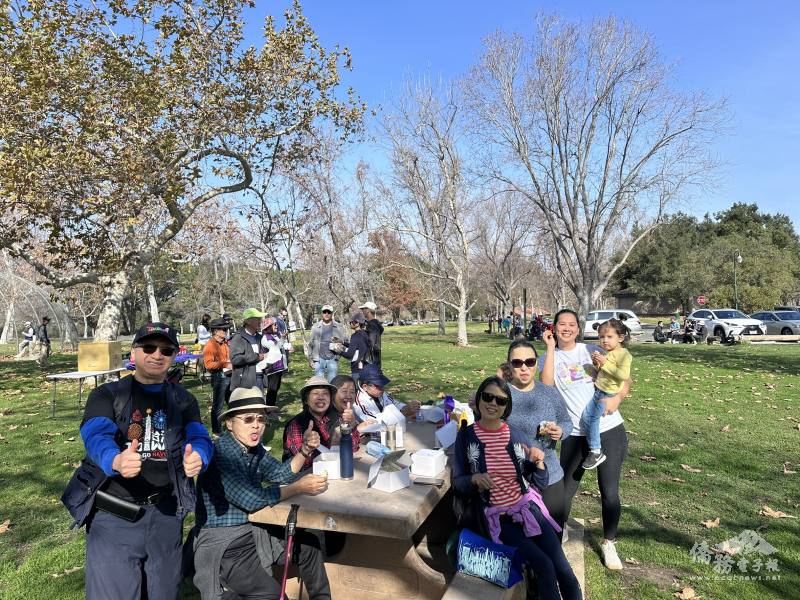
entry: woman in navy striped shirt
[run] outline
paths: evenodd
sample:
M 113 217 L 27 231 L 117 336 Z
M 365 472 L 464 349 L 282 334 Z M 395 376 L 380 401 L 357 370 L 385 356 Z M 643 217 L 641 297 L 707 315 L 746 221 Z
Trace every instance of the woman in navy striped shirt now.
M 511 394 L 506 382 L 496 377 L 490 377 L 481 383 L 475 395 L 475 424 L 461 429 L 456 440 L 453 476 L 455 492 L 469 504 L 475 522 L 461 524 L 474 528 L 494 541 L 518 548 L 531 569 L 537 575 L 540 597 L 546 600 L 579 600 L 582 596 L 579 584 L 565 556 L 556 534 L 561 528 L 550 515 L 542 499 L 541 490 L 547 486 L 548 479 L 543 450 L 532 446 L 524 433 L 505 422 L 512 410 Z

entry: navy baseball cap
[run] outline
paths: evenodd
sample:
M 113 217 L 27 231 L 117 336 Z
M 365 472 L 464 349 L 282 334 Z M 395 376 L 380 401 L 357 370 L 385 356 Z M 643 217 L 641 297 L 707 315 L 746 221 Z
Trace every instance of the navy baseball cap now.
M 180 345 L 178 339 L 176 330 L 167 324 L 160 322 L 154 322 L 143 325 L 137 332 L 133 341 L 134 345 L 141 343 L 142 340 L 157 337 L 161 337 L 170 342 L 173 346 L 177 347 Z

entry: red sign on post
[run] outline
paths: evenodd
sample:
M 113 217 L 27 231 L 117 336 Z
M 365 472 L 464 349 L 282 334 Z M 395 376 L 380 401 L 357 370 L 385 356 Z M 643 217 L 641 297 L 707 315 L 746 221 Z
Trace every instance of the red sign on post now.
M 706 301 L 706 299 L 704 295 L 701 295 L 697 297 L 697 303 L 702 306 L 705 305 Z

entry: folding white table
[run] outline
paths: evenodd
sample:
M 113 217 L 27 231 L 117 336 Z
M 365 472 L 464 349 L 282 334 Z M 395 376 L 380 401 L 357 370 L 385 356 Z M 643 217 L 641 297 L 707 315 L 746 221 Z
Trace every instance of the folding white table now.
M 128 370 L 124 367 L 99 371 L 76 371 L 49 375 L 45 378 L 53 381 L 53 387 L 51 403 L 51 416 L 55 418 L 55 412 L 57 392 L 57 382 L 60 380 L 78 380 L 78 403 L 77 408 L 78 414 L 80 414 L 82 399 L 83 381 L 88 378 L 94 377 L 95 381 L 95 388 L 98 384 L 98 376 L 117 374 Z

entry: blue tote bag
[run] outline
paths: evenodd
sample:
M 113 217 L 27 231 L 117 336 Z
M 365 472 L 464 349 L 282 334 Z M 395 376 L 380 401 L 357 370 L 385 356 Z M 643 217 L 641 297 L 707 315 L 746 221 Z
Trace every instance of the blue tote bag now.
M 497 544 L 467 529 L 463 529 L 459 537 L 457 557 L 457 571 L 480 578 L 505 588 L 511 588 L 523 579 L 522 564 L 516 548 L 501 544 Z

